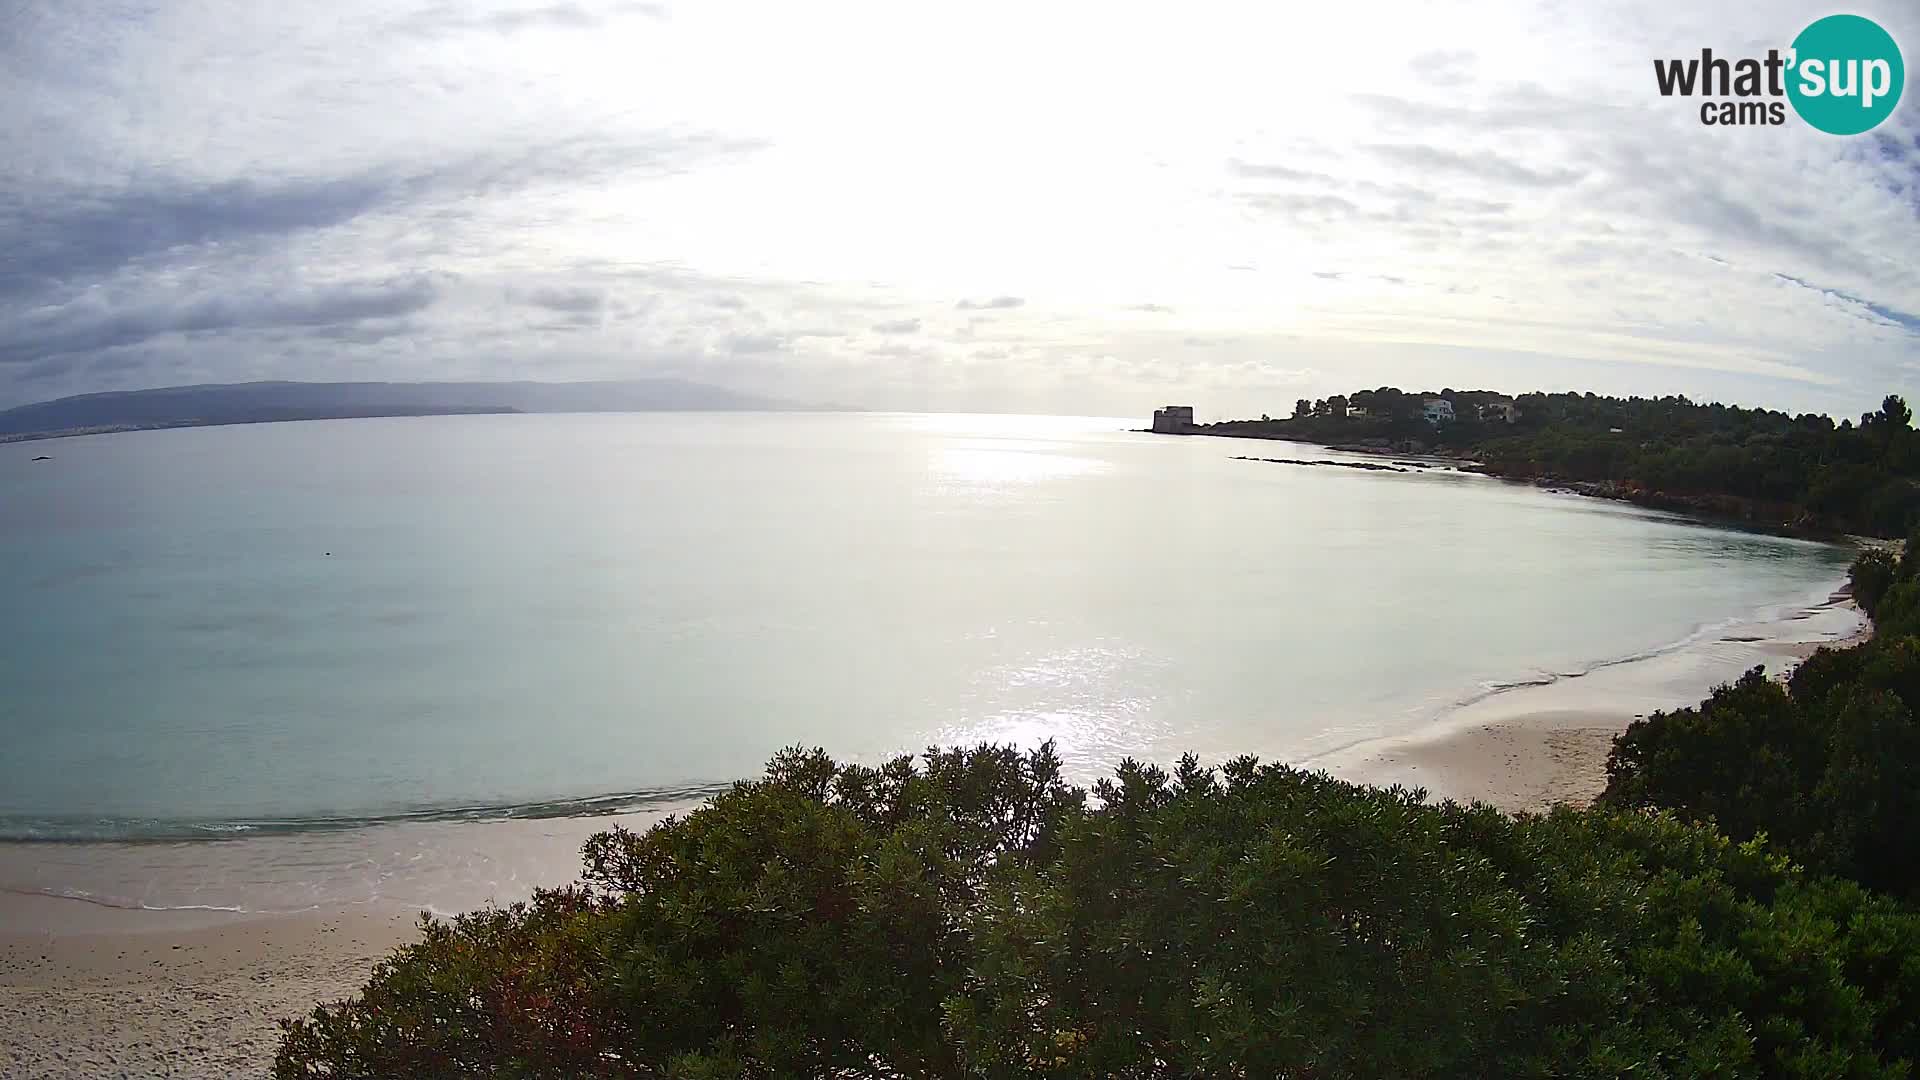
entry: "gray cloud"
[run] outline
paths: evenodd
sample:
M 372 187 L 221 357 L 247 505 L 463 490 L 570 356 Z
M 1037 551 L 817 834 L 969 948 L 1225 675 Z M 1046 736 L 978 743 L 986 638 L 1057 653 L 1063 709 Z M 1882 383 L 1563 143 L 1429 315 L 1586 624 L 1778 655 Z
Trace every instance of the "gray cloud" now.
M 0 263 L 0 303 L 155 262 L 214 245 L 273 243 L 304 233 L 339 228 L 364 217 L 460 206 L 474 199 L 512 195 L 555 183 L 606 182 L 617 177 L 657 177 L 675 174 L 706 162 L 759 150 L 764 143 L 706 135 L 657 133 L 649 137 L 621 142 L 581 139 L 549 140 L 518 150 L 471 154 L 430 167 L 408 170 L 396 165 L 344 176 L 241 179 L 196 184 L 165 177 L 145 178 L 108 191 L 50 186 L 27 195 L 0 196 L 0 249 L 25 256 Z
M 150 187 L 107 192 L 52 192 L 32 201 L 16 199 L 0 206 L 0 247 L 13 255 L 0 265 L 0 301 L 77 279 L 107 274 L 151 256 L 210 243 L 227 243 L 265 236 L 274 237 L 339 225 L 377 208 L 390 197 L 391 182 L 364 175 L 328 180 L 297 179 L 277 182 L 229 181 L 196 187 L 160 180 Z
M 569 314 L 597 314 L 604 310 L 607 304 L 606 294 L 597 288 L 581 287 L 541 287 L 528 290 L 519 295 L 529 305 Z
M 301 327 L 316 332 L 374 320 L 396 319 L 423 311 L 434 303 L 440 290 L 432 280 L 422 276 L 381 282 L 245 290 L 236 287 L 171 303 L 157 300 L 128 305 L 82 300 L 0 330 L 0 364 L 18 364 L 139 344 L 166 335 Z
M 984 300 L 977 301 L 964 299 L 955 304 L 957 309 L 970 311 L 1011 309 L 1023 306 L 1025 302 L 1023 298 L 1016 296 L 1007 296 L 1003 295 Z
M 887 321 L 874 324 L 873 329 L 876 333 L 892 335 L 905 334 L 911 334 L 919 332 L 922 326 L 921 320 L 917 318 L 908 318 L 899 320 Z

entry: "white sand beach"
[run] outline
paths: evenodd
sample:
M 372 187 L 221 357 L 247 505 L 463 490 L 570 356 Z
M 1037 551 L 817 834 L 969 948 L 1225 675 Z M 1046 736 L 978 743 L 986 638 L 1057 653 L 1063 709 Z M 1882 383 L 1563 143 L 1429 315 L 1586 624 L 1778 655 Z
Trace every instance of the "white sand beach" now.
M 389 909 L 351 909 L 248 919 L 231 916 L 209 926 L 204 918 L 182 920 L 161 912 L 120 912 L 64 900 L 14 895 L 0 901 L 0 1000 L 0 1075 L 21 1080 L 127 1077 L 212 1078 L 265 1076 L 277 1044 L 279 1018 L 302 1014 L 319 1002 L 345 997 L 363 983 L 374 964 L 413 933 L 413 916 Z M 21 930 L 23 923 L 46 929 Z
M 0 892 L 0 1076 L 10 1080 L 76 1080 L 113 1077 L 242 1080 L 268 1075 L 278 1038 L 277 1022 L 354 993 L 380 959 L 415 936 L 419 914 L 427 905 L 444 912 L 524 899 L 536 886 L 564 884 L 578 874 L 580 844 L 591 834 L 617 825 L 643 830 L 665 813 L 471 824 L 438 823 L 209 842 L 118 844 L 0 844 L 0 871 L 8 882 L 62 881 L 62 897 L 17 888 Z M 238 898 L 256 910 L 224 911 Z

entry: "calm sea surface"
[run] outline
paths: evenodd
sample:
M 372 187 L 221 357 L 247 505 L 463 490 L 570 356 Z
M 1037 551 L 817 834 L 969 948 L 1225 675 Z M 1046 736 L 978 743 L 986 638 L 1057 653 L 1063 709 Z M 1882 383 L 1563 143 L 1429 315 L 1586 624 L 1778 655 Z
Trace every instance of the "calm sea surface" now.
M 870 414 L 663 414 L 375 419 L 134 433 L 0 447 L 0 838 L 191 836 L 403 818 L 535 815 L 644 805 L 756 773 L 772 750 L 799 743 L 866 760 L 935 743 L 1052 740 L 1081 773 L 1129 756 L 1166 762 L 1182 752 L 1294 759 L 1417 727 L 1480 695 L 1679 645 L 1738 619 L 1806 604 L 1838 583 L 1848 555 L 1835 547 L 1709 528 L 1637 509 L 1454 473 L 1390 474 L 1230 460 L 1233 454 L 1343 458 L 1315 447 L 1129 433 L 1127 420 Z

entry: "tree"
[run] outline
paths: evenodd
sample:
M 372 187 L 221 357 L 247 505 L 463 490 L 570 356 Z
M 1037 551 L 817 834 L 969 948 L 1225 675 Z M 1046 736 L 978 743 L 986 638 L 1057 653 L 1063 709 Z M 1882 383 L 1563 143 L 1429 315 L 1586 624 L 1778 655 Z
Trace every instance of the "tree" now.
M 1819 649 L 1781 686 L 1756 668 L 1697 707 L 1657 713 L 1635 723 L 1616 739 L 1607 766 L 1609 782 L 1600 802 L 1614 808 L 1664 809 L 1690 820 L 1711 823 L 1738 841 L 1762 836 L 1817 871 L 1841 875 L 1909 900 L 1920 901 L 1920 863 L 1887 854 L 1902 849 L 1920 827 L 1920 727 L 1912 719 L 1920 697 L 1920 544 L 1911 541 L 1901 561 L 1874 550 L 1857 557 L 1851 574 L 1856 595 L 1875 623 L 1875 639 L 1849 649 Z
M 1862 609 L 1870 615 L 1874 612 L 1880 600 L 1896 578 L 1898 564 L 1891 554 L 1881 551 L 1868 551 L 1857 557 L 1850 570 L 1849 577 L 1852 596 Z
M 1694 1077 L 1902 1077 L 1920 1049 L 1920 917 L 1847 884 L 1808 879 L 1775 853 L 1666 816 L 1561 809 L 1543 818 L 1425 802 L 1421 792 L 1364 788 L 1242 757 L 1214 771 L 1187 757 L 1171 772 L 1127 762 L 1086 794 L 1063 783 L 1050 746 L 1031 753 L 981 746 L 861 768 L 800 750 L 776 756 L 766 773 L 640 835 L 615 830 L 588 841 L 585 884 L 511 907 L 425 922 L 424 937 L 381 964 L 362 993 L 287 1024 L 274 1072 L 279 1080 L 379 1077 L 1132 1077 Z M 1878 721 L 1863 722 L 1859 743 L 1870 757 Z
M 1311 416 L 1313 412 L 1313 404 L 1309 399 L 1296 399 L 1293 415 L 1295 419 L 1301 419 Z

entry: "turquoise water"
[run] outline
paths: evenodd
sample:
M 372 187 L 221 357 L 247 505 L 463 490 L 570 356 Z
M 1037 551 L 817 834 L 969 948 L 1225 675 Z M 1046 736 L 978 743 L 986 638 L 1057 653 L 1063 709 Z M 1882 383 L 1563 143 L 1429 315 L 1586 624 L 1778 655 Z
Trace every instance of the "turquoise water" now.
M 0 838 L 211 836 L 414 817 L 484 817 L 595 812 L 681 799 L 757 771 L 771 751 L 798 742 L 864 760 L 937 742 L 1054 740 L 1080 773 L 1128 756 L 1165 761 L 1187 750 L 1296 760 L 1362 739 L 1410 731 L 1483 694 L 1677 646 L 1737 619 L 1823 597 L 1843 575 L 1848 553 L 1829 546 L 1705 527 L 1634 508 L 1455 473 L 1390 474 L 1236 461 L 1232 455 L 1342 457 L 1313 447 L 1131 434 L 1128 421 L 1073 418 L 857 414 L 658 414 L 377 419 L 116 434 L 0 448 Z

